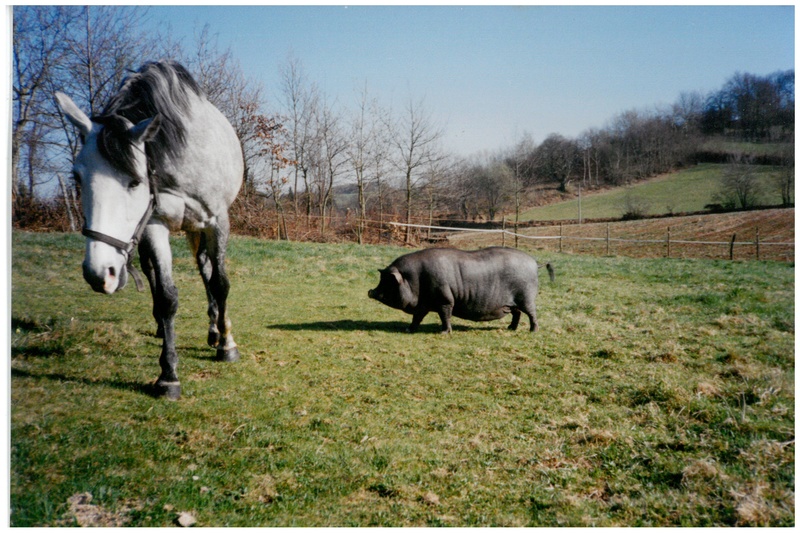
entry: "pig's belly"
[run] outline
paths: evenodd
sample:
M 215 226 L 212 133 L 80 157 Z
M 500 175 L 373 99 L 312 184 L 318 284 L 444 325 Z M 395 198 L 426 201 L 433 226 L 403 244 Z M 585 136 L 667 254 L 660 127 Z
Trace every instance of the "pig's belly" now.
M 511 312 L 511 306 L 503 306 L 488 308 L 472 308 L 468 306 L 461 306 L 455 305 L 452 313 L 453 316 L 467 320 L 474 321 L 488 321 L 500 319 L 502 318 Z

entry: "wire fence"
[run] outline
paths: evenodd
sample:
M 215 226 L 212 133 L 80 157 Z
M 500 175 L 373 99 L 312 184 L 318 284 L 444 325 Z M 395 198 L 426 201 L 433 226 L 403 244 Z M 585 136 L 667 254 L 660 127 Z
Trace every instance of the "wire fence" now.
M 761 239 L 759 228 L 755 228 L 755 237 L 750 240 L 737 239 L 737 233 L 732 233 L 730 238 L 725 240 L 691 240 L 672 237 L 672 229 L 668 227 L 663 238 L 632 238 L 612 236 L 612 227 L 610 223 L 605 224 L 605 235 L 599 236 L 578 235 L 564 232 L 565 226 L 549 226 L 558 230 L 558 235 L 533 235 L 516 232 L 505 229 L 482 229 L 389 222 L 390 225 L 400 228 L 408 227 L 419 230 L 437 231 L 433 239 L 444 239 L 456 234 L 479 236 L 484 238 L 462 239 L 484 245 L 493 244 L 519 247 L 521 241 L 533 243 L 533 247 L 541 249 L 552 249 L 562 252 L 629 255 L 635 257 L 654 257 L 681 258 L 694 257 L 703 258 L 773 260 L 794 261 L 794 241 L 779 242 Z M 576 231 L 574 225 L 568 225 L 569 231 Z M 592 229 L 596 234 L 599 225 L 595 224 Z M 585 230 L 586 226 L 578 226 L 578 231 Z M 705 248 L 700 252 L 692 251 L 699 248 Z
M 248 209 L 233 218 L 236 233 L 268 238 L 304 241 L 351 242 L 416 246 L 425 243 L 446 243 L 463 248 L 498 245 L 569 253 L 649 257 L 794 261 L 794 209 L 779 209 L 739 214 L 703 215 L 621 222 L 601 221 L 582 223 L 520 225 L 514 232 L 504 224 L 419 217 L 407 223 L 400 213 L 386 213 L 380 217 L 362 219 L 349 212 L 322 216 L 310 214 L 277 213 L 268 209 L 258 210 Z

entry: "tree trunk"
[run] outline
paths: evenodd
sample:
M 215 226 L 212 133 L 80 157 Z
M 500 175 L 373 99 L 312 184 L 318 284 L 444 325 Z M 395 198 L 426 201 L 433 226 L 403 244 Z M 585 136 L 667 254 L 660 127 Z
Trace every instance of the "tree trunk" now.
M 411 170 L 409 169 L 406 174 L 406 219 L 405 242 L 406 244 L 410 244 L 411 240 L 411 226 L 410 228 L 412 211 L 411 206 Z
M 69 194 L 65 183 L 61 173 L 56 173 L 65 203 L 68 218 L 71 232 L 76 232 L 76 227 L 75 220 Z

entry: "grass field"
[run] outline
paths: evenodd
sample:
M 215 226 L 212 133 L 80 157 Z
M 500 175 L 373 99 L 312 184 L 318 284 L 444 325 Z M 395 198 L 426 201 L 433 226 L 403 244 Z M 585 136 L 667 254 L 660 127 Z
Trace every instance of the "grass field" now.
M 627 188 L 623 187 L 594 193 L 583 194 L 580 203 L 580 211 L 583 219 L 618 218 L 624 214 L 626 203 L 626 196 L 644 200 L 647 206 L 646 215 L 654 215 L 676 213 L 687 213 L 703 211 L 705 205 L 716 202 L 715 196 L 719 190 L 719 182 L 725 165 L 713 164 L 702 164 L 681 171 L 645 181 Z M 577 220 L 579 216 L 579 200 L 575 199 L 534 208 L 523 213 L 520 218 L 524 221 L 533 220 Z M 765 205 L 779 205 L 781 201 L 779 194 L 772 190 L 768 180 L 774 171 L 771 167 L 758 167 L 761 178 L 763 194 L 761 203 Z
M 218 363 L 205 343 L 207 323 L 203 289 L 183 240 L 175 240 L 175 275 L 181 298 L 177 323 L 183 398 L 176 403 L 150 397 L 148 385 L 158 376 L 159 341 L 155 338 L 149 295 L 129 288 L 111 298 L 92 293 L 81 278 L 82 240 L 78 235 L 12 233 L 11 378 L 11 522 L 13 526 L 100 525 L 165 526 L 175 524 L 179 513 L 189 513 L 200 526 L 541 526 L 794 525 L 794 269 L 783 263 L 624 259 L 546 254 L 539 258 L 556 264 L 557 283 L 542 282 L 538 304 L 541 332 L 506 331 L 509 319 L 481 324 L 454 320 L 454 333 L 440 336 L 438 318 L 428 316 L 417 335 L 402 332 L 411 318 L 368 299 L 365 292 L 377 284 L 377 271 L 406 249 L 347 245 L 281 243 L 234 237 L 230 247 L 231 313 L 243 360 L 234 364 Z

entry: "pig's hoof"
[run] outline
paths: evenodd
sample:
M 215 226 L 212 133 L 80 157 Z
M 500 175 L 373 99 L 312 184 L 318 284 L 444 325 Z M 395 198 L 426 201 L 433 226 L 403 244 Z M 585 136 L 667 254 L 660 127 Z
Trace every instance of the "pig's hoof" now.
M 234 362 L 239 361 L 240 355 L 237 347 L 233 346 L 235 347 L 227 349 L 221 348 L 217 348 L 216 357 L 217 361 L 226 362 Z
M 155 384 L 155 395 L 158 397 L 162 397 L 174 401 L 180 399 L 181 395 L 181 389 L 180 382 L 168 382 L 159 380 Z

